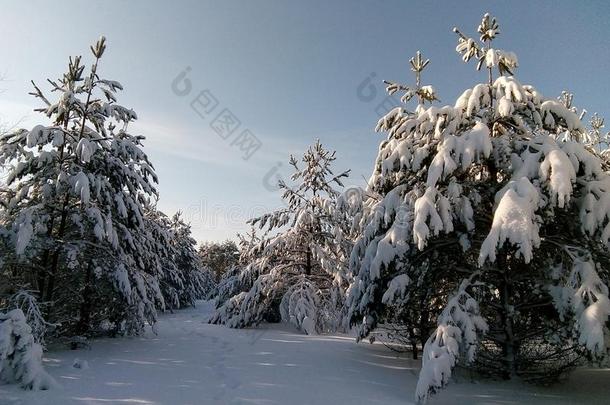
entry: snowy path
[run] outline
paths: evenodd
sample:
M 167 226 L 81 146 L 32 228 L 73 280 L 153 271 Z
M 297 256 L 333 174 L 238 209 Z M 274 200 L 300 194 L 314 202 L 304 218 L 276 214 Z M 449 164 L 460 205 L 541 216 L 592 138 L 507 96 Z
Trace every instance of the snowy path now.
M 326 404 L 404 404 L 412 401 L 419 364 L 397 356 L 381 345 L 355 344 L 351 338 L 343 336 L 304 336 L 287 326 L 277 325 L 262 329 L 236 330 L 204 323 L 211 307 L 205 302 L 196 308 L 162 316 L 158 326 L 158 334 L 128 339 L 107 339 L 95 341 L 90 350 L 51 352 L 46 355 L 46 367 L 63 388 L 44 392 L 25 392 L 13 386 L 0 386 L 0 404 L 204 404 Z M 490 382 L 475 384 L 465 380 L 453 384 L 433 400 L 432 404 L 455 403 L 505 404 L 514 403 L 610 403 L 610 370 L 578 372 L 568 383 L 549 389 L 536 388 L 522 385 Z M 75 369 L 71 365 L 76 357 L 89 362 L 89 369 Z

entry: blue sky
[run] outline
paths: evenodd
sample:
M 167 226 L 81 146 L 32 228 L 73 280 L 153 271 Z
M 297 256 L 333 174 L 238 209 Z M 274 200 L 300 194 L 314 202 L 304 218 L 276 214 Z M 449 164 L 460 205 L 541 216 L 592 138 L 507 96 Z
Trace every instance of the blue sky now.
M 370 173 L 382 135 L 372 132 L 378 117 L 377 107 L 384 99 L 382 79 L 411 82 L 408 60 L 419 48 L 431 61 L 422 81 L 434 85 L 443 103 L 452 104 L 463 90 L 486 78 L 461 61 L 455 50 L 456 37 L 451 30 L 454 25 L 473 35 L 484 11 L 498 16 L 501 32 L 495 47 L 513 51 L 519 56 L 518 79 L 555 98 L 564 88 L 574 92 L 577 106 L 610 116 L 608 67 L 610 63 L 610 2 L 601 1 L 482 2 L 398 1 L 244 1 L 200 1 L 163 2 L 149 1 L 30 1 L 4 1 L 0 18 L 0 71 L 4 76 L 0 98 L 0 121 L 29 127 L 41 119 L 31 109 L 38 106 L 29 93 L 31 78 L 42 85 L 47 77 L 57 78 L 64 71 L 69 55 L 89 55 L 88 46 L 102 34 L 108 38 L 108 49 L 100 66 L 100 75 L 119 81 L 126 87 L 118 101 L 136 110 L 140 121 L 131 129 L 147 137 L 145 149 L 154 163 L 160 179 L 160 208 L 168 213 L 183 210 L 198 240 L 222 240 L 246 229 L 246 218 L 280 206 L 279 195 L 265 185 L 278 174 L 288 175 L 287 155 L 298 154 L 317 138 L 338 153 L 337 170 L 352 168 L 351 184 L 362 185 Z M 210 127 L 214 118 L 227 108 L 241 125 L 225 140 Z M 247 128 L 263 144 L 248 160 L 233 142 Z M 198 115 L 190 103 L 205 90 L 218 104 L 209 114 Z M 188 66 L 191 92 L 181 97 L 172 90 L 172 81 Z

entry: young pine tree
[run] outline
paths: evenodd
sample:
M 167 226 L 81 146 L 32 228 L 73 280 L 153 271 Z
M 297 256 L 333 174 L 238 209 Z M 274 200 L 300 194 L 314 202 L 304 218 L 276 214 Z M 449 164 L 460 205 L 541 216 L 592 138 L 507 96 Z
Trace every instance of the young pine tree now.
M 499 32 L 496 20 L 485 14 L 479 28 L 480 42 L 454 30 L 459 35 L 457 50 L 466 62 L 474 58 L 488 72 L 486 81 L 464 91 L 453 106 L 424 106 L 423 87 L 400 89 L 421 98 L 414 112 L 399 106 L 380 120 L 376 129 L 388 132 L 388 138 L 381 145 L 367 194 L 379 197 L 366 202 L 364 230 L 352 253 L 351 266 L 355 278 L 349 290 L 349 314 L 361 337 L 368 335 L 395 307 L 404 312 L 403 320 L 415 335 L 429 335 L 424 345 L 423 363 L 417 388 L 417 398 L 423 400 L 447 383 L 457 362 L 508 378 L 519 376 L 532 379 L 553 378 L 586 356 L 590 359 L 604 357 L 610 302 L 608 298 L 608 243 L 610 239 L 610 178 L 597 151 L 582 142 L 586 131 L 577 114 L 560 101 L 543 97 L 533 86 L 521 84 L 512 74 L 518 64 L 515 54 L 491 47 Z
M 86 333 L 92 326 L 92 322 L 109 321 L 117 330 L 138 332 L 145 323 L 154 323 L 157 306 L 164 306 L 159 292 L 157 267 L 147 265 L 154 260 L 154 246 L 147 238 L 144 208 L 156 193 L 153 183 L 157 181 L 153 168 L 142 148 L 142 137 L 128 133 L 128 124 L 137 118 L 135 112 L 118 104 L 115 96 L 122 87 L 118 82 L 99 78 L 98 66 L 106 48 L 106 40 L 102 37 L 91 49 L 94 61 L 87 73 L 80 57 L 70 58 L 67 72 L 59 80 L 48 80 L 56 100 L 49 98 L 35 84 L 33 95 L 45 104 L 40 110 L 51 123 L 10 133 L 0 138 L 0 164 L 9 167 L 7 180 L 0 190 L 4 240 L 8 249 L 3 252 L 2 269 L 11 271 L 18 283 L 37 291 L 39 302 L 46 304 L 48 321 L 62 323 L 62 334 Z
M 349 170 L 336 175 L 330 170 L 336 154 L 326 150 L 317 142 L 306 151 L 300 162 L 292 156 L 290 162 L 294 169 L 292 179 L 295 183 L 293 187 L 281 181 L 282 198 L 286 207 L 252 220 L 251 225 L 256 225 L 274 235 L 265 239 L 255 248 L 254 261 L 244 268 L 241 275 L 234 275 L 231 281 L 236 285 L 241 281 L 242 292 L 232 297 L 222 304 L 212 322 L 225 323 L 233 327 L 241 327 L 256 324 L 265 319 L 272 320 L 279 318 L 294 325 L 308 334 L 312 334 L 339 327 L 335 311 L 342 306 L 342 297 L 346 284 L 346 272 L 347 254 L 352 245 L 341 245 L 341 232 L 333 206 L 339 194 L 333 187 L 333 183 L 343 187 L 341 179 L 348 176 Z

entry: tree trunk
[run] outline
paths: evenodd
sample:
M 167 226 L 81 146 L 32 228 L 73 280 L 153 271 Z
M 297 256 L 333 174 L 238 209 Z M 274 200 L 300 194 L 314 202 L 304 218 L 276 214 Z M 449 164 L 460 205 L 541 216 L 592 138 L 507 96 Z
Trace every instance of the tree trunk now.
M 77 328 L 79 334 L 84 334 L 89 331 L 90 321 L 91 308 L 92 300 L 91 302 L 92 286 L 93 266 L 89 262 L 85 275 L 85 281 L 83 290 L 82 295 L 82 300 L 80 308 L 80 313 L 79 322 Z
M 44 302 L 45 293 L 52 296 L 52 293 L 48 292 L 49 288 L 45 285 L 48 277 L 54 272 L 53 270 L 56 266 L 49 262 L 49 257 L 51 254 L 51 249 L 47 248 L 43 255 L 43 261 L 42 268 L 38 274 L 39 291 L 40 301 Z M 47 238 L 52 239 L 54 225 L 56 218 L 55 210 L 51 214 L 50 222 L 47 233 Z M 63 163 L 65 147 L 65 143 L 61 145 L 59 152 L 59 168 L 60 172 Z M 69 198 L 69 194 L 66 194 L 62 208 L 62 222 L 65 227 L 65 209 Z M 69 114 L 66 114 L 63 124 L 64 131 L 66 131 L 69 123 Z M 54 288 L 54 276 L 51 284 L 51 288 Z M 48 306 L 48 311 L 50 312 L 52 306 Z
M 48 270 L 51 266 L 49 262 L 49 259 L 51 252 L 50 248 L 46 248 L 43 254 L 40 268 L 38 271 L 38 289 L 39 301 L 43 303 L 45 296 L 45 285 L 47 280 Z M 55 213 L 53 212 L 51 216 L 50 221 L 47 232 L 47 238 L 50 239 L 52 238 L 53 231 L 55 220 Z
M 502 353 L 503 371 L 502 369 L 503 378 L 508 380 L 516 376 L 516 372 L 517 366 L 516 362 L 517 350 L 513 327 L 513 317 L 514 313 L 512 301 L 513 290 L 508 267 L 505 260 L 502 260 L 497 263 L 503 271 L 503 277 L 500 283 L 499 289 L 501 305 L 500 317 L 504 338 L 501 345 Z
M 305 274 L 307 275 L 311 275 L 311 252 L 309 247 L 307 247 L 306 261 Z
M 46 301 L 51 302 L 53 298 L 54 292 L 54 285 L 58 270 L 59 256 L 60 252 L 60 248 L 56 247 L 52 257 L 51 266 L 49 273 L 49 278 L 48 283 L 46 287 L 47 293 L 47 297 Z M 69 200 L 69 194 L 66 194 L 62 208 L 62 214 L 59 228 L 58 232 L 57 239 L 63 238 L 65 230 L 67 217 L 67 212 L 66 208 L 68 204 Z M 50 306 L 49 311 L 51 310 L 52 306 Z
M 430 322 L 430 313 L 428 303 L 430 300 L 429 294 L 425 293 L 420 299 L 419 303 L 421 310 L 421 314 L 419 320 L 419 338 L 422 349 L 424 347 L 430 335 L 430 329 L 431 331 Z
M 417 361 L 418 357 L 418 340 L 416 335 L 415 328 L 410 328 L 409 332 L 410 336 L 410 337 L 409 341 L 412 348 L 412 359 Z
M 53 299 L 53 294 L 56 275 L 57 275 L 59 259 L 59 247 L 53 253 L 51 261 L 51 268 L 49 273 L 48 282 L 46 286 L 46 297 L 45 301 L 50 303 Z M 48 308 L 51 309 L 52 305 Z
M 38 299 L 41 304 L 44 300 L 47 269 L 49 266 L 49 257 L 50 253 L 49 249 L 46 249 L 43 254 L 41 264 L 38 270 L 38 278 L 37 283 L 38 295 Z

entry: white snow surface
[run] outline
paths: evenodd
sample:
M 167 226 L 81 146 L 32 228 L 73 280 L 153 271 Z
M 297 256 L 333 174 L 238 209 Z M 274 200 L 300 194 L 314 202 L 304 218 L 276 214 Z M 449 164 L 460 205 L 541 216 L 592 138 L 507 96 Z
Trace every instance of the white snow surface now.
M 75 404 L 92 405 L 127 404 L 140 405 L 173 404 L 412 404 L 421 362 L 409 360 L 409 354 L 398 355 L 380 344 L 356 343 L 352 337 L 344 335 L 308 336 L 285 324 L 264 325 L 257 329 L 235 329 L 205 323 L 212 311 L 212 302 L 200 302 L 198 307 L 160 316 L 157 336 L 149 332 L 142 337 L 95 340 L 91 344 L 91 349 L 51 351 L 45 354 L 45 368 L 62 386 L 48 391 L 25 391 L 14 385 L 0 385 L 0 404 Z M 596 404 L 608 403 L 610 396 L 610 369 L 594 370 L 577 370 L 565 383 L 546 388 L 536 387 L 516 382 L 473 381 L 468 374 L 456 375 L 446 389 L 431 398 L 428 404 L 515 404 L 522 403 L 557 404 L 579 403 Z M 88 368 L 73 368 L 76 358 L 81 363 L 87 362 Z

